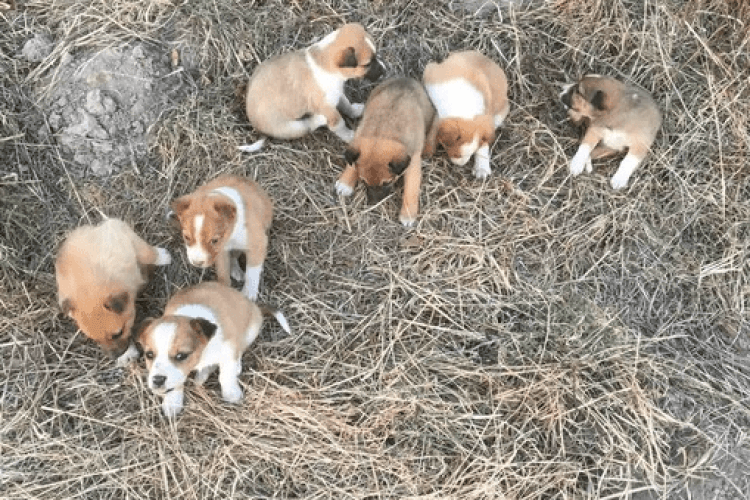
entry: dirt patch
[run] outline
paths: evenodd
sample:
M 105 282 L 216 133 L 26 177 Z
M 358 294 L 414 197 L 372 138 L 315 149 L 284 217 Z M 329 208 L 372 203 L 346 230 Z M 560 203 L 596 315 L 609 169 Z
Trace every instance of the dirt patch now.
M 178 98 L 182 85 L 179 70 L 174 71 L 171 65 L 169 54 L 149 48 L 142 43 L 72 56 L 63 57 L 59 69 L 54 73 L 49 102 L 48 123 L 64 152 L 71 154 L 80 175 L 88 171 L 96 175 L 110 174 L 128 164 L 137 171 L 137 165 L 148 153 L 148 132 L 168 106 Z

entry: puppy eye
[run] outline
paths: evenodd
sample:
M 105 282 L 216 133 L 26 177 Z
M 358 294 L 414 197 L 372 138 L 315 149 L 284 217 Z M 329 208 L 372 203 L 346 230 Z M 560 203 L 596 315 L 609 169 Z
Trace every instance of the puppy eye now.
M 111 336 L 111 340 L 116 340 L 122 337 L 123 333 L 123 331 L 122 329 L 117 333 L 116 333 Z
M 186 353 L 180 352 L 182 353 L 177 353 L 174 357 L 175 361 L 180 362 L 185 361 L 189 355 L 190 354 Z
M 153 351 L 147 351 L 145 354 L 146 359 L 151 360 L 155 359 L 154 358 L 154 354 Z
M 215 237 L 211 239 L 210 242 L 211 245 L 217 245 L 219 241 L 219 237 Z

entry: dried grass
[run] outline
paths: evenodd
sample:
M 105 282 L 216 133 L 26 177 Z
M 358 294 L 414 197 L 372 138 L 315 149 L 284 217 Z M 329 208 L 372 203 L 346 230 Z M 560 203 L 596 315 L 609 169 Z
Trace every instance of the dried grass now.
M 748 12 L 733 1 L 557 1 L 476 18 L 452 12 L 439 2 L 250 1 L 141 2 L 122 0 L 90 2 L 30 0 L 0 15 L 10 29 L 0 30 L 0 252 L 0 352 L 2 357 L 0 495 L 5 498 L 507 498 L 680 498 L 696 490 L 694 479 L 719 475 L 716 498 L 740 498 L 750 494 L 743 458 L 748 451 L 749 373 L 750 104 Z M 173 291 L 211 276 L 188 266 L 178 239 L 163 219 L 169 200 L 226 171 L 256 178 L 277 203 L 261 299 L 280 307 L 291 320 L 291 337 L 270 325 L 245 358 L 245 401 L 237 407 L 221 403 L 215 378 L 204 389 L 189 387 L 186 412 L 173 423 L 160 417 L 159 402 L 143 384 L 143 367 L 120 371 L 56 312 L 53 255 L 65 232 L 104 213 L 128 219 L 149 241 L 167 246 L 178 260 L 154 280 L 138 303 L 143 314 L 157 314 Z M 236 91 L 260 59 L 307 44 L 347 20 L 361 21 L 373 33 L 390 73 L 419 76 L 426 62 L 459 48 L 475 47 L 501 63 L 508 73 L 513 109 L 493 150 L 493 175 L 485 184 L 474 181 L 468 168 L 453 167 L 442 154 L 425 163 L 419 227 L 406 231 L 397 223 L 398 197 L 369 208 L 361 192 L 343 202 L 331 190 L 342 167 L 342 143 L 325 131 L 294 142 L 276 142 L 258 155 L 240 156 L 234 147 L 257 137 L 245 121 Z M 155 127 L 149 162 L 106 179 L 75 178 L 52 140 L 37 132 L 44 122 L 44 86 L 66 51 L 92 50 L 138 40 L 169 50 L 175 46 L 194 59 L 183 76 L 195 91 Z M 666 117 L 653 152 L 625 192 L 613 192 L 607 184 L 617 161 L 596 164 L 594 173 L 570 180 L 566 168 L 578 137 L 552 96 L 558 84 L 589 71 L 616 75 L 653 91 Z M 25 40 L 40 29 L 50 31 L 59 45 L 38 67 L 15 58 Z M 372 88 L 362 82 L 349 89 L 359 102 Z

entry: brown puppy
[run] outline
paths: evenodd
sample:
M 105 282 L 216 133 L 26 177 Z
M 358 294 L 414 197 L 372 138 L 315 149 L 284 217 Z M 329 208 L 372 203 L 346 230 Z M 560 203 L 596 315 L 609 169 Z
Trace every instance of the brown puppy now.
M 238 291 L 216 282 L 205 282 L 193 287 L 179 291 L 169 300 L 163 317 L 157 319 L 149 318 L 141 325 L 136 341 L 142 346 L 148 370 L 148 385 L 151 390 L 164 396 L 162 405 L 164 416 L 173 417 L 182 410 L 184 384 L 191 371 L 197 371 L 196 383 L 201 386 L 218 366 L 223 400 L 236 404 L 243 396 L 237 379 L 242 369 L 242 355 L 257 337 L 262 325 L 262 313 L 272 314 L 286 332 L 291 333 L 283 313 L 259 306 L 250 301 Z
M 267 250 L 268 234 L 272 219 L 273 206 L 271 200 L 258 184 L 248 179 L 237 176 L 226 175 L 209 182 L 192 193 L 174 200 L 171 206 L 181 226 L 188 258 L 192 265 L 205 268 L 215 264 L 218 282 L 231 286 L 230 276 L 242 281 L 243 275 L 236 257 L 232 260 L 230 252 L 236 251 L 246 254 L 246 267 L 243 292 L 251 301 L 257 297 L 262 269 Z
M 75 320 L 78 326 L 85 335 L 95 341 L 112 357 L 118 357 L 118 364 L 122 365 L 137 357 L 138 353 L 134 346 L 130 345 L 131 331 L 135 317 L 135 297 L 147 281 L 149 266 L 154 265 L 164 266 L 171 262 L 171 257 L 165 249 L 151 246 L 144 241 L 124 222 L 118 219 L 108 219 L 97 226 L 81 226 L 70 233 L 60 248 L 56 261 L 56 276 L 60 306 L 63 312 Z
M 567 86 L 560 96 L 571 120 L 577 126 L 583 126 L 586 130 L 581 144 L 570 164 L 570 171 L 573 176 L 579 175 L 585 169 L 588 173 L 592 171 L 591 160 L 606 157 L 628 149 L 628 153 L 622 161 L 616 173 L 611 180 L 611 186 L 615 189 L 621 189 L 627 186 L 629 178 L 647 154 L 661 125 L 661 113 L 651 95 L 639 87 L 622 83 L 612 78 L 595 75 L 586 75 L 577 83 Z
M 360 117 L 363 109 L 362 104 L 350 104 L 344 93 L 344 84 L 347 80 L 365 78 L 373 82 L 383 74 L 383 65 L 377 60 L 375 45 L 371 37 L 360 24 L 350 22 L 306 49 L 280 55 L 265 61 L 257 67 L 248 84 L 246 96 L 246 112 L 251 125 L 265 135 L 283 139 L 299 138 L 324 125 L 346 142 L 350 142 L 354 133 L 348 128 L 338 110 L 353 118 Z M 264 139 L 251 145 L 241 146 L 240 150 L 247 152 L 256 151 L 263 147 Z
M 502 69 L 493 61 L 477 51 L 455 52 L 441 63 L 430 63 L 426 66 L 423 77 L 425 87 L 438 112 L 439 122 L 437 140 L 447 151 L 452 162 L 457 165 L 465 165 L 471 157 L 475 156 L 474 176 L 478 179 L 483 179 L 490 175 L 490 146 L 495 138 L 495 130 L 500 127 L 508 114 L 510 108 L 507 96 L 508 88 L 506 76 Z
M 363 117 L 352 142 L 343 155 L 348 166 L 335 184 L 339 195 L 350 196 L 356 183 L 360 179 L 367 183 L 369 202 L 378 202 L 390 193 L 397 176 L 404 175 L 404 193 L 400 219 L 406 227 L 414 225 L 418 213 L 421 178 L 421 156 L 429 157 L 433 154 L 437 122 L 435 109 L 423 87 L 418 81 L 410 78 L 393 78 L 384 82 L 373 90 L 366 104 Z

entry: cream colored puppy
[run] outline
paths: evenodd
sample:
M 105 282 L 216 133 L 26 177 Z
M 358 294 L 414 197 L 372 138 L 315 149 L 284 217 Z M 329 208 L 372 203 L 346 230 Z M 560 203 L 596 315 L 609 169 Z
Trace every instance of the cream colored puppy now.
M 384 68 L 376 57 L 376 49 L 372 38 L 359 23 L 351 23 L 343 26 L 306 49 L 280 55 L 264 61 L 256 69 L 248 83 L 246 97 L 246 112 L 251 125 L 260 132 L 268 136 L 283 139 L 299 138 L 322 126 L 326 126 L 347 144 L 353 137 L 353 131 L 348 128 L 340 112 L 357 119 L 362 113 L 364 106 L 360 104 L 351 104 L 344 93 L 344 84 L 347 80 L 363 78 L 374 81 L 382 75 Z M 239 147 L 241 151 L 250 152 L 263 148 L 265 138 L 253 144 Z
M 495 130 L 500 127 L 509 113 L 508 88 L 505 72 L 493 61 L 477 51 L 454 52 L 441 63 L 430 63 L 426 66 L 423 77 L 425 88 L 437 110 L 439 121 L 437 140 L 447 151 L 450 159 L 455 165 L 465 165 L 473 155 L 475 159 L 474 174 L 477 179 L 484 179 L 490 175 L 490 147 L 495 138 Z
M 147 319 L 141 326 L 137 339 L 143 350 L 148 370 L 148 386 L 155 393 L 163 396 L 162 408 L 165 416 L 173 417 L 183 411 L 184 385 L 191 371 L 197 371 L 196 383 L 201 386 L 218 367 L 223 400 L 232 403 L 240 402 L 243 394 L 238 379 L 242 366 L 242 355 L 255 340 L 261 329 L 263 313 L 272 314 L 286 332 L 290 334 L 290 328 L 283 314 L 252 302 L 236 290 L 216 282 L 206 282 L 178 292 L 168 302 L 163 316 L 158 319 Z
M 110 218 L 96 226 L 88 225 L 78 227 L 69 234 L 58 252 L 55 267 L 60 307 L 63 313 L 71 317 L 85 335 L 99 344 L 121 366 L 138 357 L 138 352 L 131 343 L 131 333 L 136 314 L 135 309 L 135 297 L 146 284 L 152 266 L 166 266 L 172 261 L 168 250 L 150 245 L 137 235 L 128 224 L 121 220 Z
M 581 144 L 570 164 L 570 175 L 577 176 L 585 170 L 590 173 L 592 169 L 591 160 L 613 155 L 624 150 L 628 151 L 611 181 L 612 189 L 621 189 L 626 187 L 630 177 L 646 156 L 661 126 L 662 117 L 657 105 L 649 93 L 638 87 L 622 83 L 612 78 L 593 74 L 585 76 L 576 83 L 567 86 L 559 97 L 567 109 L 568 115 L 575 125 L 584 127 L 585 133 Z

